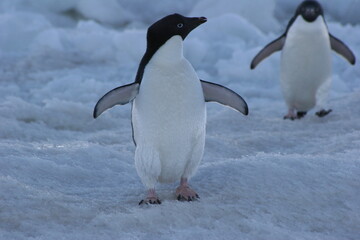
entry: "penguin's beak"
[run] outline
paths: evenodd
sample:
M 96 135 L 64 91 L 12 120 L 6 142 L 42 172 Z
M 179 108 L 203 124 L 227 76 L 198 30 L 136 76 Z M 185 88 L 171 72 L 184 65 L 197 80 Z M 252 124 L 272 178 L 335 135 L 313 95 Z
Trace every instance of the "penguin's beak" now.
M 195 28 L 204 23 L 208 20 L 207 19 L 206 17 L 191 17 L 193 18 L 188 18 L 189 24 L 190 27 L 191 25 L 191 30 L 195 29 Z
M 183 17 L 183 20 L 186 26 L 183 31 L 181 35 L 184 40 L 188 34 L 193 30 L 199 26 L 207 21 L 207 18 L 205 17 Z
M 207 20 L 207 18 L 205 17 L 199 17 L 199 20 L 201 24 L 206 22 Z
M 314 18 L 316 16 L 315 9 L 314 8 L 310 8 L 305 11 L 305 15 L 306 15 L 310 18 Z

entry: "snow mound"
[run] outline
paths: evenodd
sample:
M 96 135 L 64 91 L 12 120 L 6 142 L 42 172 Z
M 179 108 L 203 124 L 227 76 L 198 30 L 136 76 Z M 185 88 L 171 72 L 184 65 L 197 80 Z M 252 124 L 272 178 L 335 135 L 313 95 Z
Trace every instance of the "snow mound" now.
M 0 40 L 0 54 L 3 53 L 15 52 L 26 51 L 39 33 L 51 27 L 51 24 L 42 16 L 37 14 L 29 13 L 21 12 L 23 13 L 11 14 L 0 14 L 0 27 L 1 31 Z
M 79 12 L 81 14 L 87 18 L 97 20 L 103 23 L 105 23 L 117 25 L 121 25 L 129 22 L 133 18 L 131 14 L 127 11 L 115 0 L 79 0 L 78 4 L 77 4 L 76 8 Z
M 265 32 L 270 32 L 274 30 L 278 29 L 279 25 L 277 21 L 273 16 L 273 12 L 275 8 L 275 1 L 271 0 L 267 1 L 258 0 L 248 1 L 238 1 L 226 0 L 222 1 L 210 0 L 203 0 L 197 3 L 191 13 L 193 15 L 203 15 L 209 18 L 213 18 L 225 14 L 232 13 L 243 17 L 249 21 L 252 24 L 256 26 L 260 29 Z M 227 24 L 232 24 L 232 22 L 228 22 Z M 225 27 L 226 23 L 222 26 Z M 266 19 L 266 21 L 263 20 Z

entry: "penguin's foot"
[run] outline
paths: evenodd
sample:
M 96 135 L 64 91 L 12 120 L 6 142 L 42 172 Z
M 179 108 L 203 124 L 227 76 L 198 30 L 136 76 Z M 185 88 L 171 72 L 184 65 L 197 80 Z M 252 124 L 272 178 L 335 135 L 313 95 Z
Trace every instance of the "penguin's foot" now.
M 307 113 L 308 112 L 304 111 L 302 112 L 297 112 L 297 119 L 300 119 L 304 117 Z
M 193 201 L 200 198 L 198 194 L 193 190 L 190 187 L 186 186 L 188 187 L 179 186 L 176 190 L 176 192 L 177 200 L 182 201 Z
M 306 111 L 299 111 L 297 112 L 293 109 L 289 109 L 288 114 L 284 116 L 284 119 L 288 119 L 292 120 L 299 119 L 303 118 L 307 113 Z
M 317 112 L 316 113 L 317 116 L 319 117 L 323 117 L 327 115 L 332 112 L 332 109 L 327 110 L 323 109 Z
M 288 114 L 284 116 L 284 119 L 288 119 L 293 120 L 297 119 L 299 117 L 294 113 L 296 112 L 292 109 L 289 109 Z
M 182 178 L 181 181 L 180 185 L 176 190 L 176 196 L 177 200 L 182 201 L 193 201 L 200 198 L 198 194 L 188 186 L 186 178 Z
M 158 198 L 156 194 L 155 189 L 150 189 L 148 192 L 148 196 L 144 199 L 139 202 L 139 205 L 147 204 L 145 205 L 152 204 L 161 204 L 161 202 L 159 198 Z

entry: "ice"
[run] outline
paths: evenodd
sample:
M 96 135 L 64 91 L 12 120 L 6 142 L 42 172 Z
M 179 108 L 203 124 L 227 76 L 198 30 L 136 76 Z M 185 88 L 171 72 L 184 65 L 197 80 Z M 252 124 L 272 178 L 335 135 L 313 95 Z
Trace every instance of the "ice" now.
M 39 33 L 51 27 L 50 23 L 43 16 L 31 13 L 17 13 L 16 15 L 4 13 L 0 15 L 0 28 L 2 31 L 0 38 L 0 49 L 1 53 L 8 52 L 13 52 L 24 51 L 28 49 L 29 45 Z
M 72 9 L 76 7 L 76 4 L 80 1 L 78 0 L 64 0 L 60 1 L 54 0 L 38 0 L 34 1 L 31 1 L 30 4 L 34 9 L 46 11 L 55 12 L 59 13 L 67 11 Z
M 201 0 L 168 1 L 98 0 L 1 0 L 0 6 L 0 239 L 276 239 L 357 239 L 360 235 L 360 157 L 360 67 L 352 66 L 340 56 L 333 52 L 333 80 L 327 106 L 334 111 L 324 119 L 317 118 L 312 110 L 302 121 L 285 121 L 281 118 L 287 111 L 279 86 L 280 53 L 276 53 L 262 62 L 255 70 L 250 70 L 250 61 L 262 47 L 282 34 L 299 1 L 273 0 L 269 1 Z M 137 206 L 146 193 L 134 167 L 134 146 L 132 139 L 130 105 L 114 107 L 93 120 L 92 111 L 98 99 L 111 89 L 134 81 L 137 68 L 146 46 L 146 28 L 159 18 L 175 12 L 190 16 L 206 16 L 208 21 L 190 33 L 184 44 L 184 55 L 192 63 L 200 78 L 227 86 L 242 95 L 249 105 L 250 115 L 246 116 L 214 103 L 207 103 L 208 120 L 205 154 L 199 170 L 189 184 L 200 194 L 200 202 L 183 203 L 175 200 L 174 193 L 177 183 L 158 185 L 158 194 L 162 201 L 160 206 Z M 329 31 L 347 44 L 359 58 L 360 54 L 360 20 L 357 12 L 359 0 L 323 1 Z
M 131 20 L 132 17 L 130 13 L 125 10 L 116 0 L 108 0 L 104 1 L 98 0 L 80 0 L 77 5 L 76 9 L 84 16 L 88 18 L 97 20 L 103 23 L 116 24 L 120 24 L 118 25 L 124 24 Z

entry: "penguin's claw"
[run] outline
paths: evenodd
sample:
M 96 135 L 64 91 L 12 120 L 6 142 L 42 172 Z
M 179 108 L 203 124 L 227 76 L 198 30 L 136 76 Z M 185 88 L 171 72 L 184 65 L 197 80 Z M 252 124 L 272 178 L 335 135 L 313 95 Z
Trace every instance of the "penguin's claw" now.
M 142 199 L 139 203 L 139 205 L 147 204 L 146 205 L 152 204 L 150 205 L 159 205 L 161 204 L 161 200 L 157 198 L 151 197 L 152 198 L 147 198 L 143 200 Z
M 200 198 L 198 195 L 194 196 L 189 196 L 187 197 L 182 195 L 178 195 L 177 198 L 178 201 L 187 201 L 189 202 L 194 201 Z

